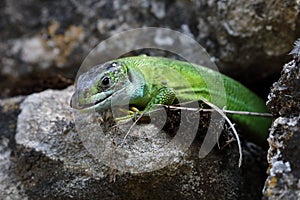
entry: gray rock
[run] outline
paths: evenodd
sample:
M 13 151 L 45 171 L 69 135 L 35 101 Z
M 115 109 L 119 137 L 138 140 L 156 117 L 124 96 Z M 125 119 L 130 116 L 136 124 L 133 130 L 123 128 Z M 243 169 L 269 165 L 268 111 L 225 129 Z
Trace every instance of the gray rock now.
M 8 147 L 9 139 L 2 137 L 0 137 L 0 187 L 0 199 L 7 200 L 23 199 L 27 199 L 27 197 L 20 181 L 18 181 L 12 169 L 14 168 L 14 163 L 10 161 L 11 157 L 11 149 Z
M 14 143 L 7 145 L 13 138 L 15 132 L 2 136 L 1 154 L 0 165 L 4 164 L 6 168 L 0 168 L 0 179 L 5 181 L 0 184 L 0 188 L 6 199 L 22 199 L 26 197 L 30 199 L 148 199 L 172 199 L 176 198 L 203 199 L 248 199 L 259 198 L 264 180 L 264 152 L 248 142 L 244 146 L 244 163 L 242 168 L 238 168 L 238 152 L 235 142 L 221 149 L 216 148 L 204 159 L 198 159 L 198 153 L 201 143 L 199 138 L 194 141 L 188 151 L 183 152 L 180 148 L 171 149 L 175 153 L 171 158 L 169 164 L 162 168 L 139 173 L 133 167 L 142 162 L 142 168 L 148 169 L 155 160 L 150 156 L 151 152 L 170 142 L 172 137 L 164 131 L 153 133 L 157 128 L 156 124 L 138 124 L 132 130 L 122 148 L 117 147 L 124 135 L 123 128 L 128 128 L 128 124 L 118 124 L 118 126 L 108 127 L 102 136 L 111 138 L 109 147 L 115 148 L 98 147 L 99 154 L 110 149 L 111 160 L 107 163 L 104 159 L 100 160 L 86 144 L 84 139 L 91 138 L 94 144 L 103 144 L 101 138 L 94 137 L 93 133 L 102 125 L 109 122 L 105 116 L 91 115 L 84 116 L 73 113 L 69 106 L 69 102 L 73 87 L 61 91 L 49 90 L 28 96 L 21 104 L 21 112 L 18 117 L 17 130 Z M 122 158 L 122 153 L 130 151 L 142 156 L 135 159 L 128 157 Z M 172 152 L 165 152 L 165 154 L 157 154 L 155 159 L 164 159 Z M 12 105 L 12 100 L 1 101 L 1 107 Z M 220 142 L 220 146 L 228 139 L 226 135 L 222 135 Z M 1 118 L 0 123 L 5 125 L 5 119 Z M 125 165 L 118 165 L 126 159 Z M 147 163 L 143 163 L 145 158 L 149 158 Z
M 15 145 L 15 141 L 14 139 L 17 117 L 19 110 L 19 106 L 18 106 L 23 99 L 21 96 L 16 98 L 12 98 L 7 100 L 0 100 L 0 114 L 1 112 L 0 119 L 0 199 L 9 200 L 24 199 L 24 200 L 28 199 L 24 189 L 21 180 L 20 182 L 14 172 L 15 167 L 14 156 L 13 150 Z
M 275 83 L 273 85 L 267 104 L 273 115 L 278 117 L 273 123 L 268 141 L 270 146 L 268 153 L 269 170 L 268 171 L 269 175 L 266 181 L 264 191 L 265 199 L 283 199 L 287 200 L 298 199 L 300 198 L 300 163 L 299 156 L 300 152 L 299 143 L 300 136 L 299 132 L 300 128 L 300 75 L 299 52 L 299 42 L 295 42 L 295 49 L 291 52 L 294 56 L 294 60 L 286 64 L 283 68 L 280 79 Z

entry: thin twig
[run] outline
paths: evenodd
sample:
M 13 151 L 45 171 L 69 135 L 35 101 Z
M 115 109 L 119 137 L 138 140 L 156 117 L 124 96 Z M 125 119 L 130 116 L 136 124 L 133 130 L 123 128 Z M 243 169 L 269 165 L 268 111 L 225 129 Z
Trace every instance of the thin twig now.
M 255 116 L 268 117 L 272 117 L 272 114 L 268 113 L 248 112 L 250 111 L 236 111 L 232 110 L 220 109 L 225 113 L 231 114 L 246 115 Z M 199 112 L 197 111 L 211 112 L 215 111 L 217 110 L 213 109 L 195 108 L 183 107 L 167 105 L 157 104 L 166 108 L 176 109 L 181 110 L 192 111 Z
M 246 115 L 254 116 L 267 117 L 271 117 L 273 116 L 269 113 L 263 113 L 244 111 L 235 111 L 231 110 L 221 109 L 215 105 L 209 102 L 204 99 L 201 100 L 206 104 L 211 107 L 211 109 L 197 108 L 182 107 L 169 105 L 157 104 L 155 105 L 160 106 L 161 106 L 165 108 L 169 108 L 173 109 L 191 111 L 197 112 L 201 111 L 208 112 L 212 112 L 217 111 L 228 123 L 232 129 L 237 141 L 239 152 L 240 157 L 239 158 L 239 162 L 238 166 L 241 167 L 242 161 L 242 152 L 241 143 L 237 132 L 234 126 L 230 120 L 226 115 L 225 113 L 231 114 Z M 131 130 L 143 116 L 143 114 L 147 111 L 144 111 L 130 127 L 123 139 L 121 146 L 123 145 Z M 148 114 L 156 111 L 160 109 L 159 107 L 158 109 L 148 110 Z
M 127 132 L 122 141 L 121 146 L 122 147 L 131 130 L 143 116 L 145 112 L 146 111 L 142 112 L 141 114 L 134 122 L 130 127 Z
M 232 123 L 226 115 L 223 110 L 218 107 L 215 105 L 211 103 L 204 99 L 200 100 L 203 101 L 203 102 L 211 107 L 221 115 L 228 123 L 232 129 L 237 141 L 239 152 L 239 162 L 238 166 L 241 167 L 242 161 L 242 152 L 241 143 L 238 135 L 236 129 L 235 129 L 233 124 Z

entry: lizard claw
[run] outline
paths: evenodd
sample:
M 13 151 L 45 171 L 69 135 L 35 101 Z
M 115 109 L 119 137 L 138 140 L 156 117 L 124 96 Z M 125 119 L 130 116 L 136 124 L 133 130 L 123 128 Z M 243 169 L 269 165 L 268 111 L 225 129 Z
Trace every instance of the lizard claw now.
M 121 112 L 127 115 L 133 115 L 140 112 L 139 109 L 138 109 L 135 107 L 130 107 L 129 110 L 123 108 L 119 108 L 120 112 Z
M 134 107 L 130 107 L 130 109 L 131 111 L 136 113 L 140 112 L 138 108 Z
M 126 120 L 133 119 L 134 121 L 138 119 L 138 118 L 141 113 L 136 107 L 130 107 L 130 110 L 128 110 L 123 108 L 119 108 L 120 112 L 124 113 L 126 115 L 124 116 L 123 116 L 115 118 L 116 121 L 122 121 Z

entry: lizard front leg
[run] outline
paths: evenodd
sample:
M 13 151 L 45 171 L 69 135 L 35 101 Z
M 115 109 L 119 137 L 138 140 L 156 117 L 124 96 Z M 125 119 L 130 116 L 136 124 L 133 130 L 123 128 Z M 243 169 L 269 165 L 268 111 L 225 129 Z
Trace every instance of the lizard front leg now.
M 166 87 L 162 87 L 153 93 L 152 97 L 146 106 L 144 110 L 139 110 L 135 107 L 131 107 L 129 111 L 128 110 L 124 110 L 124 113 L 127 113 L 128 115 L 124 117 L 117 118 L 117 121 L 121 121 L 125 119 L 131 118 L 136 119 L 140 114 L 140 117 L 147 115 L 147 112 L 151 111 L 155 105 L 159 105 L 157 104 L 164 105 L 171 105 L 174 101 L 176 96 L 174 90 L 171 88 Z
M 146 111 L 146 112 L 152 108 L 154 104 L 170 105 L 174 102 L 176 95 L 173 89 L 171 88 L 166 87 L 162 87 L 158 89 L 156 93 L 155 92 L 152 98 L 148 103 L 144 111 Z

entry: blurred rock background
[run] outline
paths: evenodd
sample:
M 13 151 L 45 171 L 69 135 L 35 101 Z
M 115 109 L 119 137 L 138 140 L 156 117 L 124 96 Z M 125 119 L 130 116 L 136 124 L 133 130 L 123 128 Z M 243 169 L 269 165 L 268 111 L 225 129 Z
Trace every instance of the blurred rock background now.
M 237 2 L 232 0 L 223 1 L 201 0 L 177 0 L 173 1 L 141 0 L 122 1 L 112 0 L 88 0 L 84 1 L 74 0 L 59 1 L 55 0 L 8 0 L 0 2 L 0 98 L 28 94 L 50 88 L 60 89 L 72 84 L 77 71 L 84 58 L 99 42 L 120 31 L 147 26 L 164 27 L 186 33 L 198 41 L 208 52 L 212 56 L 220 70 L 224 73 L 240 81 L 265 98 L 272 82 L 277 78 L 283 63 L 287 61 L 289 51 L 299 32 L 298 4 L 293 0 L 250 1 L 242 0 Z

